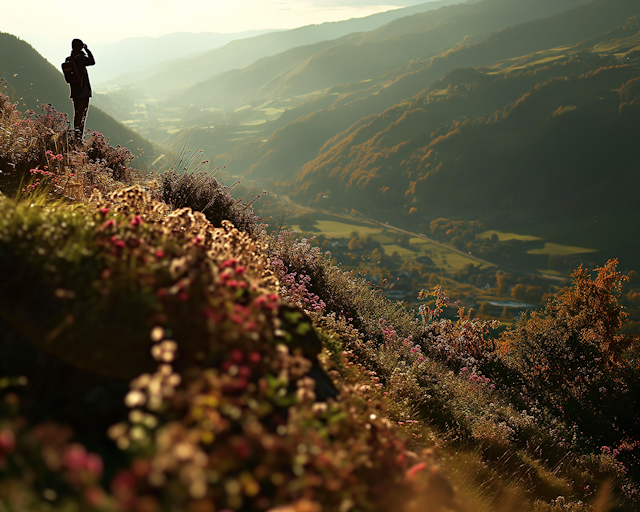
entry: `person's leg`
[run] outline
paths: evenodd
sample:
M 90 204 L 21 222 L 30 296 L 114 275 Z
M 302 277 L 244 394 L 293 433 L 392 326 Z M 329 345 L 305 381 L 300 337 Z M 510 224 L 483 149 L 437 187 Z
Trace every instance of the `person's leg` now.
M 89 105 L 89 98 L 73 98 L 74 112 L 74 138 L 79 141 L 83 141 L 85 123 Z

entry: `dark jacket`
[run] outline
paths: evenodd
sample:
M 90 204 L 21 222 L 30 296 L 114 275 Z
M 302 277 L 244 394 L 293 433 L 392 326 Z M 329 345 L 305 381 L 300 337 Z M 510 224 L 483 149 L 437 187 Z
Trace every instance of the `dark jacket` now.
M 86 68 L 95 64 L 95 60 L 90 50 L 86 49 L 86 53 L 80 52 L 75 55 L 70 55 L 82 80 L 78 83 L 71 83 L 70 86 L 71 91 L 70 98 L 87 98 L 92 96 L 92 92 L 88 73 Z

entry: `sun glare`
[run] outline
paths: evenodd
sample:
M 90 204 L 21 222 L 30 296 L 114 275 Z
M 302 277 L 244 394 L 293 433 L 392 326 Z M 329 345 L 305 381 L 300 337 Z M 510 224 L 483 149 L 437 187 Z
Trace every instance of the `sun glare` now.
M 116 42 L 130 37 L 145 36 L 156 37 L 173 32 L 210 32 L 229 33 L 255 29 L 287 29 L 301 26 L 361 17 L 402 7 L 404 5 L 390 4 L 353 5 L 357 2 L 341 1 L 308 1 L 286 0 L 271 2 L 256 0 L 239 0 L 232 2 L 217 0 L 113 0 L 106 8 L 103 2 L 92 1 L 84 2 L 80 10 L 74 2 L 63 0 L 53 4 L 42 0 L 27 0 L 19 3 L 12 3 L 4 7 L 0 31 L 12 33 L 30 42 L 32 38 L 52 41 L 67 40 L 71 30 L 95 44 Z M 29 23 L 25 23 L 25 17 L 35 12 L 42 12 L 42 16 L 30 17 Z

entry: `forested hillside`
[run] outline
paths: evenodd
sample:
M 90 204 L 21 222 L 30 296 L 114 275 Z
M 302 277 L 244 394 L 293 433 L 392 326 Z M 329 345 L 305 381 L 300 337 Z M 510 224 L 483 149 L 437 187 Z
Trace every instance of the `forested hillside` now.
M 10 34 L 0 33 L 0 79 L 5 80 L 9 88 L 11 100 L 18 103 L 22 109 L 39 111 L 42 105 L 50 104 L 59 111 L 67 114 L 73 120 L 73 109 L 69 94 L 69 89 L 60 70 L 54 67 L 26 42 Z M 113 143 L 128 147 L 135 155 L 139 156 L 139 163 L 151 164 L 160 154 L 159 149 L 150 142 L 126 127 L 95 106 L 90 106 L 87 122 L 87 131 L 95 130 L 110 138 Z M 66 55 L 60 55 L 60 62 L 63 62 Z M 91 77 L 91 68 L 88 69 Z
M 632 147 L 640 134 L 637 85 L 640 81 L 640 68 L 638 64 L 639 18 L 635 16 L 615 31 L 578 45 L 540 52 L 477 69 L 455 69 L 417 96 L 378 115 L 363 120 L 325 144 L 317 158 L 308 163 L 294 181 L 298 196 L 313 201 L 321 193 L 329 204 L 355 203 L 366 212 L 382 207 L 390 211 L 402 204 L 406 211 L 414 207 L 419 215 L 520 216 L 595 213 L 610 209 L 636 209 L 632 198 L 637 188 L 638 156 Z
M 306 60 L 291 63 L 284 55 L 257 62 L 248 68 L 230 73 L 195 88 L 209 95 L 210 102 L 199 106 L 206 107 L 219 96 L 221 102 L 233 97 L 237 103 L 251 102 L 233 113 L 213 108 L 197 108 L 198 93 L 193 96 L 194 105 L 184 111 L 186 123 L 196 126 L 181 130 L 172 137 L 199 145 L 240 170 L 250 168 L 255 178 L 288 181 L 306 165 L 315 160 L 325 144 L 346 130 L 368 123 L 371 115 L 381 116 L 388 109 L 420 94 L 456 68 L 493 66 L 503 60 L 523 57 L 536 52 L 577 45 L 584 41 L 599 37 L 625 24 L 627 19 L 638 14 L 638 4 L 627 0 L 598 0 L 564 11 L 561 4 L 536 4 L 538 18 L 503 28 L 507 24 L 533 15 L 527 2 L 508 3 L 513 12 L 511 20 L 505 20 L 508 12 L 499 17 L 490 16 L 502 6 L 497 1 L 453 6 L 395 21 L 388 26 L 358 37 L 352 36 L 342 45 L 336 45 L 314 54 Z M 314 73 L 304 74 L 313 67 L 320 79 L 346 82 L 323 91 L 313 86 Z M 298 93 L 299 80 L 308 81 L 307 92 L 316 90 L 315 94 L 284 100 L 289 86 Z M 387 56 L 390 60 L 383 75 L 359 71 L 369 65 L 380 66 Z M 423 51 L 424 57 L 407 64 L 402 52 L 410 56 Z M 448 39 L 459 45 L 443 50 L 437 43 Z M 305 47 L 295 50 L 306 57 L 313 49 Z M 445 114 L 457 120 L 461 114 L 454 110 Z M 376 59 L 363 58 L 366 47 L 372 50 L 366 55 L 376 55 Z M 424 23 L 422 32 L 418 32 L 416 18 Z M 471 29 L 477 36 L 465 40 Z M 548 15 L 553 8 L 563 12 Z M 324 188 L 315 190 L 315 194 L 327 192 Z M 504 109 L 508 101 L 496 108 Z M 520 95 L 509 100 L 515 102 L 525 91 Z M 433 36 L 433 44 L 427 42 Z
M 365 84 L 337 87 L 328 91 L 325 95 L 284 114 L 280 123 L 291 123 L 278 128 L 264 144 L 258 145 L 250 155 L 254 158 L 253 172 L 260 176 L 290 177 L 306 163 L 314 159 L 324 143 L 357 122 L 367 123 L 369 115 L 375 114 L 379 115 L 388 108 L 406 101 L 425 90 L 452 70 L 461 67 L 491 66 L 499 61 L 565 45 L 574 45 L 591 38 L 597 37 L 624 24 L 628 17 L 638 14 L 638 4 L 624 0 L 597 1 L 557 15 L 517 25 L 500 31 L 483 41 L 475 44 L 461 46 L 426 60 L 412 63 L 409 67 L 396 73 L 377 87 L 373 84 Z M 291 146 L 298 147 L 297 151 L 290 151 Z M 452 113 L 452 120 L 459 114 Z

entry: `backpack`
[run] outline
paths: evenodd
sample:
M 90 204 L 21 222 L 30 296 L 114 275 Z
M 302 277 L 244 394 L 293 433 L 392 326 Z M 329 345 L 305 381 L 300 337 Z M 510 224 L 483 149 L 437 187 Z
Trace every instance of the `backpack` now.
M 65 61 L 61 66 L 66 82 L 71 84 L 76 83 L 80 83 L 82 78 L 79 73 L 73 60 L 70 56 Z

